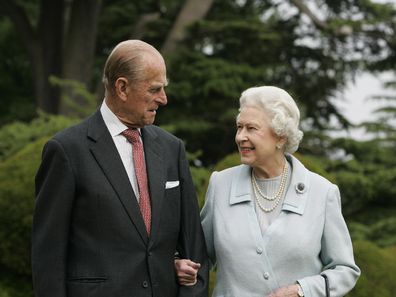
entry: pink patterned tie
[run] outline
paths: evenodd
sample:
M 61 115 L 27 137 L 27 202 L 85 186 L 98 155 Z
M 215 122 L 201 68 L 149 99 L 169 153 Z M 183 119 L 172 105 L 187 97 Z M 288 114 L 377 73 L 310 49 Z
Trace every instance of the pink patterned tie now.
M 142 142 L 140 141 L 140 137 L 138 129 L 126 129 L 122 133 L 133 146 L 133 158 L 135 173 L 137 180 L 139 191 L 139 201 L 140 209 L 144 222 L 146 226 L 147 233 L 150 234 L 151 220 L 151 213 L 150 198 L 148 188 L 148 184 L 146 168 Z

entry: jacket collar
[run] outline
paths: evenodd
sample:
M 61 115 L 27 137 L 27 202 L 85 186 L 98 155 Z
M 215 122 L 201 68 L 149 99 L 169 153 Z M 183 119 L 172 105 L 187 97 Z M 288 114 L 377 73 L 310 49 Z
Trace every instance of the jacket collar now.
M 298 159 L 291 155 L 287 154 L 286 157 L 290 163 L 292 167 L 292 171 L 291 180 L 281 209 L 297 213 L 301 215 L 303 214 L 307 201 L 310 184 L 309 171 L 305 167 Z
M 248 201 L 252 201 L 253 195 L 251 181 L 251 167 L 243 164 L 239 166 L 238 165 L 239 169 L 232 180 L 231 186 L 231 190 L 230 205 Z
M 310 187 L 309 171 L 305 167 L 298 159 L 291 155 L 286 154 L 286 157 L 292 167 L 292 173 L 291 178 L 282 207 L 282 210 L 290 211 L 302 215 L 306 205 L 309 187 Z M 253 201 L 253 194 L 251 182 L 251 167 L 247 165 L 240 165 L 233 179 L 231 188 L 230 205 L 236 204 L 244 202 Z

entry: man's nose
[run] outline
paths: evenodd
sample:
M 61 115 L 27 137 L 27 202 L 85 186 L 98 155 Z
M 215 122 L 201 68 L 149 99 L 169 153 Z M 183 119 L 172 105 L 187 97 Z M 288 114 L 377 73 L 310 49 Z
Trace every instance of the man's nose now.
M 158 102 L 158 104 L 163 106 L 167 104 L 167 97 L 166 93 L 164 89 L 162 89 L 156 101 Z

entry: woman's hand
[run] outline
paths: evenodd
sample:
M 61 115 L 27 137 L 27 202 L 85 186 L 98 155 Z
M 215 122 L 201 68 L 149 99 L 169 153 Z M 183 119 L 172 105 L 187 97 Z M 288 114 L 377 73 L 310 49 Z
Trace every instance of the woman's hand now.
M 270 294 L 265 297 L 298 297 L 298 290 L 299 288 L 297 284 L 293 284 L 285 287 L 282 287 L 276 290 Z
M 175 259 L 174 263 L 178 280 L 180 285 L 189 286 L 195 285 L 197 281 L 197 277 L 198 271 L 201 265 L 192 261 L 188 259 Z

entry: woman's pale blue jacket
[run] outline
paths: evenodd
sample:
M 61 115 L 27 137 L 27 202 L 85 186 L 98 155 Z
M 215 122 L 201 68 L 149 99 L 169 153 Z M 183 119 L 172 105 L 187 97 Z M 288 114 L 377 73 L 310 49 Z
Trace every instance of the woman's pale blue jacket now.
M 280 215 L 268 228 L 263 236 L 261 232 L 254 208 L 254 199 L 251 183 L 251 168 L 246 165 L 237 166 L 212 174 L 201 216 L 208 252 L 212 263 L 217 265 L 217 279 L 213 297 L 263 297 L 277 288 L 299 282 L 306 297 L 326 297 L 325 282 L 321 274 L 325 274 L 328 278 L 331 297 L 342 297 L 353 288 L 360 274 L 360 270 L 355 263 L 350 235 L 341 212 L 340 194 L 337 186 L 320 176 L 308 170 L 294 156 L 286 155 L 292 166 L 291 182 L 286 194 Z

